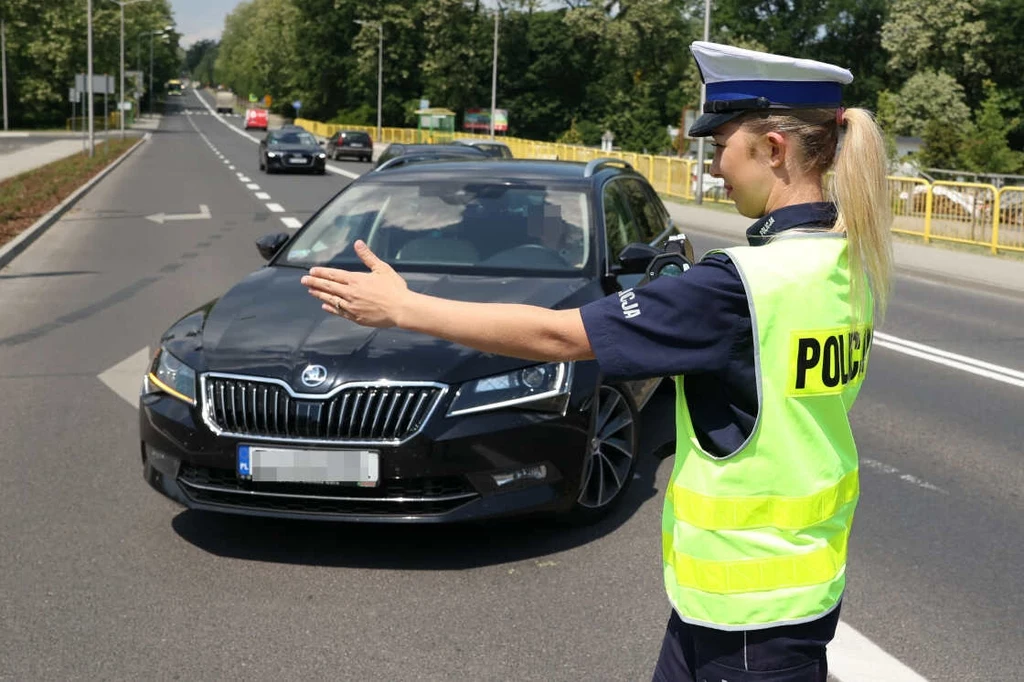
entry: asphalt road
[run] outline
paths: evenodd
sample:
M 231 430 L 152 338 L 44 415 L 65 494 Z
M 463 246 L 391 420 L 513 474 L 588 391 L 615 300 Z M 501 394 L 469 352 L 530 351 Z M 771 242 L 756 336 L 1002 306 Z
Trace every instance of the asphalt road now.
M 282 218 L 304 219 L 350 180 L 345 176 L 266 176 L 257 170 L 256 144 L 215 119 L 190 93 L 172 106 L 155 135 L 0 274 L 0 676 L 0 680 L 648 680 L 668 615 L 660 578 L 660 511 L 671 462 L 645 458 L 622 512 L 591 529 L 569 529 L 537 521 L 450 528 L 367 527 L 244 519 L 184 511 L 149 488 L 141 478 L 135 407 L 100 379 L 150 352 L 173 319 L 218 295 L 262 262 L 252 242 L 261 235 L 289 229 Z M 1024 552 L 1024 468 L 1021 463 L 1023 389 L 875 345 L 870 377 L 852 414 L 862 456 L 862 496 L 853 535 L 844 621 L 930 680 L 1016 680 L 1024 666 L 1024 600 L 1019 589 Z M 883 332 L 1024 371 L 1024 300 L 901 278 Z M 207 205 L 211 218 L 153 223 L 148 214 L 196 214 Z M 718 237 L 696 234 L 698 250 L 724 245 Z M 331 164 L 351 175 L 366 172 L 366 163 Z

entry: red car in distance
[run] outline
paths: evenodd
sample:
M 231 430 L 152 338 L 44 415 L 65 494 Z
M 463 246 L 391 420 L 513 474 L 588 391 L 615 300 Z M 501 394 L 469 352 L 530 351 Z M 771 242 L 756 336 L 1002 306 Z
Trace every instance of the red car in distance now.
M 267 130 L 268 124 L 268 115 L 265 109 L 252 108 L 246 111 L 244 123 L 245 130 L 252 128 Z

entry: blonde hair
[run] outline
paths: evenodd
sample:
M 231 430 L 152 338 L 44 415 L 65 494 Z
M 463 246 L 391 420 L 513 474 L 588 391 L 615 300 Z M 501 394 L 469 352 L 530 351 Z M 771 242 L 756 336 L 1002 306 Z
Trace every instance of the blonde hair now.
M 836 156 L 839 139 L 839 128 L 836 109 L 815 109 L 787 111 L 783 114 L 756 114 L 745 116 L 741 126 L 757 135 L 773 131 L 787 134 L 796 141 L 797 161 L 804 172 L 824 177 L 831 166 L 835 165 L 827 193 L 837 205 L 838 215 L 833 231 L 846 233 L 851 281 L 851 303 L 854 307 L 854 319 L 858 319 L 872 299 L 879 319 L 883 318 L 889 299 L 892 274 L 891 219 L 884 138 L 871 113 L 863 109 L 855 108 L 842 111 L 842 119 L 846 129 L 842 146 Z

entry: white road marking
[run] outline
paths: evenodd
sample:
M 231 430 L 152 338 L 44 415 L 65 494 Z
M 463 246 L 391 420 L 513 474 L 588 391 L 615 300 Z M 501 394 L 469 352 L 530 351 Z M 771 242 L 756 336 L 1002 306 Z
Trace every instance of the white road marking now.
M 839 622 L 834 640 L 827 647 L 829 672 L 842 682 L 927 682 L 927 680 L 877 646 L 866 637 L 844 622 Z
M 899 469 L 890 465 L 868 458 L 861 458 L 860 463 L 863 468 L 869 469 L 887 475 L 894 475 L 904 481 L 925 489 L 947 494 L 945 490 L 911 474 L 901 473 Z
M 325 169 L 330 172 L 347 177 L 353 179 L 360 177 L 358 174 L 350 172 L 340 168 L 327 164 Z
M 294 229 L 300 228 L 303 223 L 299 220 L 295 218 L 291 217 L 282 217 L 281 220 L 283 224 L 287 227 Z
M 231 170 L 235 170 L 235 166 L 231 165 L 229 165 L 229 169 Z
M 254 190 L 260 190 L 260 186 L 256 183 L 250 183 L 246 185 L 247 189 Z
M 967 357 L 922 344 L 902 339 L 880 332 L 875 332 L 873 343 L 882 347 L 935 363 L 1015 386 L 1024 388 L 1024 372 Z
M 242 175 L 238 178 L 241 182 L 246 183 L 251 182 L 251 178 Z
M 151 354 L 148 346 L 143 348 L 99 374 L 97 378 L 130 404 L 137 407 L 141 382 L 151 360 Z
M 266 206 L 271 212 L 277 213 L 281 213 L 286 210 L 279 204 L 275 203 L 267 203 Z
M 271 199 L 269 193 L 264 192 L 260 191 L 262 192 L 257 192 L 255 193 L 255 197 L 261 200 L 267 200 Z
M 212 218 L 208 205 L 199 204 L 199 208 L 200 212 L 196 214 L 167 214 L 162 212 L 158 214 L 149 215 L 145 218 L 160 225 L 169 220 L 203 220 Z

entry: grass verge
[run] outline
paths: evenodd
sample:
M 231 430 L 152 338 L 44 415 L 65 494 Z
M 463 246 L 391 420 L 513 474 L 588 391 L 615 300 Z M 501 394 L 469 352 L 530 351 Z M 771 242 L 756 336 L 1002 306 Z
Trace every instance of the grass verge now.
M 138 141 L 137 137 L 120 140 L 111 140 L 98 143 L 92 159 L 82 152 L 0 182 L 0 246 L 10 241 L 100 172 L 109 164 Z

